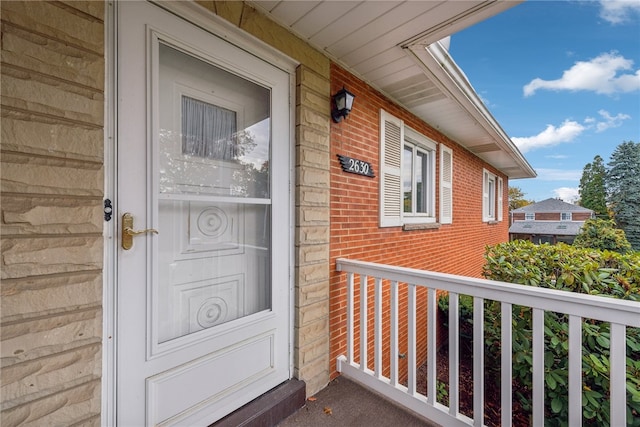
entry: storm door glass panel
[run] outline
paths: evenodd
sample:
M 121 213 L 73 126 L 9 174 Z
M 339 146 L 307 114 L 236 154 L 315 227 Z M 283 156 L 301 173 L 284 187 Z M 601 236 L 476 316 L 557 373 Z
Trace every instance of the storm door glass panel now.
M 269 162 L 271 149 L 271 95 L 270 90 L 213 64 L 161 43 L 159 49 L 158 146 L 157 193 L 159 222 L 157 278 L 153 283 L 152 316 L 153 333 L 159 344 L 191 334 L 215 333 L 216 327 L 267 310 L 271 310 L 271 211 Z

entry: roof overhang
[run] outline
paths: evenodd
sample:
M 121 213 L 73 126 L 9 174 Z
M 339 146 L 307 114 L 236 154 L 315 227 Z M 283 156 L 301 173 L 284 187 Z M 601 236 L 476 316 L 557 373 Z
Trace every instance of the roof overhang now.
M 521 1 L 479 1 L 475 0 L 449 1 L 251 1 L 255 6 L 271 18 L 326 54 L 330 58 L 359 77 L 394 101 L 511 178 L 536 177 L 535 172 L 483 103 L 462 71 L 439 40 L 512 7 Z

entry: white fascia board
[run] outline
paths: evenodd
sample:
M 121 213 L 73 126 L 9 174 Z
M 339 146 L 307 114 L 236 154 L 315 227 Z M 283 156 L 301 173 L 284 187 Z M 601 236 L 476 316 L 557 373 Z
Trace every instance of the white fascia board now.
M 532 178 L 538 175 L 486 107 L 464 74 L 447 51 L 438 41 L 428 46 L 419 44 L 409 46 L 404 50 L 421 66 L 424 71 L 441 90 L 454 100 L 466 111 L 490 134 L 501 149 L 510 154 L 515 161 L 521 168 L 523 173 L 519 175 L 520 179 L 525 177 Z

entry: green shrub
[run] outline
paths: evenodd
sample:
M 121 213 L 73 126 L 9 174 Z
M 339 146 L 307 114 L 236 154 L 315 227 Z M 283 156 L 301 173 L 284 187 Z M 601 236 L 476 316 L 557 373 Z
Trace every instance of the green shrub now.
M 487 278 L 506 282 L 623 299 L 640 302 L 640 253 L 620 254 L 615 252 L 576 248 L 568 245 L 536 245 L 522 240 L 486 247 L 484 273 Z M 583 415 L 585 425 L 609 426 L 609 399 L 609 324 L 585 318 L 582 325 Z M 567 426 L 568 420 L 568 317 L 559 313 L 545 312 L 544 323 L 545 347 L 545 382 L 546 426 Z M 532 334 L 531 309 L 514 305 L 512 318 L 513 332 L 513 375 L 516 382 L 514 392 L 518 393 L 523 408 L 531 408 Z M 627 420 L 629 426 L 640 426 L 640 329 L 628 327 L 626 347 L 627 365 Z M 492 301 L 485 301 L 485 360 L 487 370 L 499 379 L 500 361 L 500 303 Z M 461 317 L 472 319 L 472 303 L 461 303 Z M 447 310 L 447 303 L 445 298 L 440 303 L 440 309 Z
M 579 248 L 587 248 L 605 250 L 609 250 L 621 253 L 625 253 L 631 251 L 631 246 L 626 238 L 625 233 L 622 229 L 617 229 L 614 221 L 610 219 L 590 219 L 585 221 L 579 233 L 574 240 L 573 245 Z

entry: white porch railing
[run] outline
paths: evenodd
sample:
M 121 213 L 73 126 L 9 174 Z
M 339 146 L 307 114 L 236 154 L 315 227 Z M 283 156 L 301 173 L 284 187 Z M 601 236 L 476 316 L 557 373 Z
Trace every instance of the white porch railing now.
M 640 327 L 640 304 L 629 301 L 513 284 L 345 259 L 337 259 L 336 269 L 347 273 L 347 354 L 338 357 L 338 371 L 436 423 L 449 426 L 484 426 L 484 299 L 501 302 L 501 423 L 503 427 L 512 425 L 512 305 L 532 307 L 533 321 L 532 426 L 544 426 L 544 311 L 568 314 L 569 319 L 569 370 L 568 374 L 569 426 L 582 426 L 582 319 L 592 319 L 611 323 L 610 334 L 610 426 L 626 426 L 626 327 Z M 468 295 L 474 298 L 473 319 L 473 420 L 459 412 L 459 332 L 458 295 Z M 449 293 L 449 407 L 436 402 L 436 382 L 437 290 Z M 427 288 L 427 396 L 416 392 L 417 355 L 416 298 L 418 288 Z M 398 319 L 404 304 L 399 304 L 398 289 L 407 286 L 407 386 L 400 384 L 398 370 L 399 348 Z M 374 316 L 374 343 L 373 360 L 368 360 L 368 317 L 371 312 Z M 383 281 L 388 282 L 390 291 L 389 312 L 383 313 Z M 383 346 L 390 348 L 389 377 L 383 375 Z M 383 334 L 383 316 L 389 316 L 390 329 Z M 359 342 L 359 359 L 357 364 L 354 358 L 355 342 Z M 359 276 L 359 299 L 355 299 L 356 276 Z M 366 294 L 371 286 L 375 291 L 372 299 Z M 359 336 L 356 338 L 356 320 L 359 325 Z M 368 305 L 369 299 L 373 301 L 373 308 Z

